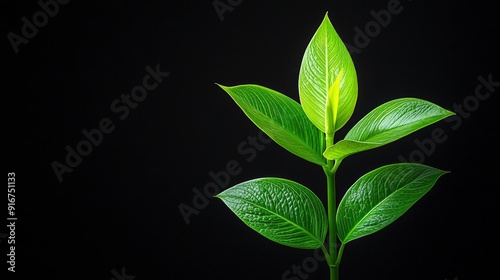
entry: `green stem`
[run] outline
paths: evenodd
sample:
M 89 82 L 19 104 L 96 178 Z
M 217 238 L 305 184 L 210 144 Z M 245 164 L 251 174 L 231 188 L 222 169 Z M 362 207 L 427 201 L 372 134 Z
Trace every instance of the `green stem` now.
M 337 239 L 336 216 L 336 195 L 335 176 L 335 172 L 332 172 L 333 167 L 333 163 L 329 160 L 328 165 L 326 172 L 327 182 L 327 192 L 328 214 L 328 218 L 329 236 L 328 241 L 329 253 L 331 258 L 330 271 L 330 280 L 338 280 L 337 252 Z
M 339 274 L 338 265 L 331 265 L 330 268 L 330 280 L 338 280 L 339 278 Z
M 336 226 L 336 198 L 335 177 L 335 173 L 327 172 L 327 186 L 328 208 L 328 213 L 329 235 L 329 251 L 331 256 L 334 257 L 337 255 L 337 247 L 336 243 L 337 237 L 336 238 L 337 233 Z
M 342 243 L 338 252 L 335 263 L 334 264 L 330 264 L 330 279 L 333 280 L 338 280 L 339 278 L 339 265 L 341 260 L 345 245 L 346 244 Z
M 327 180 L 327 197 L 328 219 L 328 230 L 329 234 L 328 241 L 328 246 L 330 258 L 329 266 L 330 270 L 330 280 L 339 280 L 337 257 L 337 238 L 336 215 L 337 206 L 336 203 L 336 193 L 335 176 L 338 163 L 331 160 L 327 160 L 327 165 L 324 169 Z M 333 134 L 326 134 L 326 146 L 328 147 L 334 144 Z

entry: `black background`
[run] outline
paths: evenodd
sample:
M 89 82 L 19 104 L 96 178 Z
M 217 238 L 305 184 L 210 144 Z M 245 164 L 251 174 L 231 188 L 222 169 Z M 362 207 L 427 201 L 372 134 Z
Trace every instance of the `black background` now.
M 237 150 L 240 144 L 249 149 L 248 138 L 257 136 L 259 131 L 215 83 L 230 85 L 253 83 L 272 88 L 298 100 L 297 80 L 301 59 L 306 46 L 327 11 L 333 24 L 345 43 L 354 45 L 355 27 L 363 28 L 374 18 L 369 12 L 386 9 L 388 1 L 243 1 L 220 19 L 211 1 L 73 1 L 59 7 L 59 12 L 15 53 L 7 35 L 10 31 L 21 35 L 22 17 L 30 19 L 41 7 L 34 1 L 5 1 L 2 8 L 3 49 L 4 149 L 4 173 L 16 172 L 16 274 L 6 272 L 7 239 L 1 239 L 2 273 L 17 279 L 118 279 L 115 274 L 137 279 L 282 279 L 283 273 L 313 256 L 313 252 L 284 247 L 267 240 L 245 226 L 218 200 L 214 199 L 186 224 L 178 208 L 181 203 L 193 206 L 193 188 L 203 191 L 204 185 L 212 181 L 209 171 L 220 172 L 232 160 L 238 162 L 242 172 L 230 178 L 230 185 L 257 177 L 272 176 L 288 178 L 307 185 L 325 202 L 324 177 L 321 168 L 292 155 L 274 143 L 265 144 L 252 160 Z M 424 158 L 426 164 L 452 172 L 439 180 L 432 190 L 401 218 L 380 232 L 348 244 L 341 266 L 341 279 L 479 279 L 490 273 L 496 279 L 499 258 L 497 161 L 498 157 L 498 90 L 485 99 L 459 123 L 442 121 L 389 145 L 347 158 L 339 170 L 338 181 L 339 198 L 359 176 L 381 165 L 397 162 L 400 155 L 407 157 L 418 148 L 414 141 L 429 139 L 433 129 L 444 129 L 447 138 Z M 374 107 L 394 98 L 411 96 L 429 100 L 449 109 L 468 100 L 470 109 L 479 75 L 500 82 L 497 11 L 486 1 L 465 2 L 402 0 L 402 13 L 393 16 L 388 26 L 382 28 L 360 52 L 351 54 L 358 73 L 359 97 L 355 113 L 338 137 Z M 116 128 L 59 183 L 51 164 L 55 161 L 65 164 L 66 146 L 75 147 L 84 137 L 81 131 L 95 129 L 103 118 L 110 118 Z M 146 65 L 171 74 L 121 121 L 110 109 L 112 102 L 142 82 Z M 328 279 L 327 265 L 321 261 L 307 279 Z M 2 225 L 0 233 L 8 232 Z

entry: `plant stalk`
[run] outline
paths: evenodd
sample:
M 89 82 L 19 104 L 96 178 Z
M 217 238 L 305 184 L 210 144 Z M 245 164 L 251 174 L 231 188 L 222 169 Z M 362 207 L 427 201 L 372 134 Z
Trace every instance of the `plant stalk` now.
M 328 167 L 326 171 L 327 183 L 327 188 L 328 220 L 329 234 L 328 243 L 329 253 L 331 258 L 330 271 L 330 280 L 338 280 L 337 250 L 337 238 L 336 215 L 336 195 L 335 176 L 335 172 L 332 172 L 333 164 L 329 162 Z
M 338 164 L 334 164 L 334 160 L 327 160 L 327 165 L 324 169 L 327 180 L 327 196 L 328 230 L 329 234 L 328 239 L 328 247 L 330 258 L 329 266 L 330 270 L 330 280 L 338 280 L 339 278 L 337 258 L 337 238 L 336 215 L 337 208 L 336 201 L 336 186 L 335 181 L 336 167 L 338 167 Z M 328 147 L 334 144 L 333 135 L 326 134 L 326 146 Z

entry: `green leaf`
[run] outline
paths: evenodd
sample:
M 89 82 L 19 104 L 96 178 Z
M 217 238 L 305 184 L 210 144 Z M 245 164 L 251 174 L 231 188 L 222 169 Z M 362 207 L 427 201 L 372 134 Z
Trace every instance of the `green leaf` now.
M 241 183 L 224 191 L 216 196 L 222 200 L 245 224 L 265 237 L 280 244 L 296 248 L 315 249 L 323 245 L 327 230 L 327 222 L 326 213 L 323 204 L 315 194 L 304 186 L 289 180 L 277 178 L 260 178 Z
M 401 98 L 390 101 L 379 106 L 373 110 L 364 117 L 346 134 L 345 139 L 340 141 L 326 149 L 324 153 L 325 158 L 338 160 L 359 152 L 379 147 L 397 140 L 409 134 L 425 127 L 454 114 L 454 113 L 428 101 L 415 98 Z
M 249 118 L 256 125 L 272 139 L 281 146 L 290 152 L 304 159 L 319 165 L 324 165 L 324 158 L 322 154 L 325 146 L 323 135 L 310 121 L 305 114 L 298 102 L 278 92 L 262 86 L 256 85 L 242 85 L 230 87 L 219 85 L 222 89 L 226 91 Z
M 300 101 L 306 114 L 316 127 L 326 133 L 326 119 L 328 113 L 326 109 L 328 101 L 327 99 L 328 93 L 335 81 L 341 70 L 343 70 L 343 74 L 340 82 L 340 87 L 338 99 L 338 109 L 336 115 L 335 131 L 341 128 L 350 118 L 354 110 L 357 98 L 358 90 L 357 77 L 354 65 L 348 50 L 335 30 L 326 13 L 323 21 L 312 38 L 305 51 L 301 65 L 299 75 L 299 89 Z
M 381 167 L 366 174 L 356 181 L 348 190 L 339 205 L 337 215 L 338 238 L 344 243 L 354 240 L 373 233 L 380 230 L 390 224 L 402 215 L 425 194 L 430 190 L 440 176 L 448 172 L 420 164 L 410 163 L 400 163 Z

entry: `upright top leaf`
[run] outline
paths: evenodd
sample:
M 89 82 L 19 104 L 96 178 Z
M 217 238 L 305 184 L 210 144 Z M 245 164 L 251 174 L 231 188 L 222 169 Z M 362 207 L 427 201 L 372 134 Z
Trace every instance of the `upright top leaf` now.
M 349 119 L 353 113 L 357 98 L 357 93 L 358 89 L 356 71 L 352 60 L 346 47 L 336 32 L 328 17 L 328 12 L 323 21 L 311 40 L 305 52 L 302 62 L 299 75 L 299 89 L 300 101 L 306 114 L 316 127 L 326 133 L 326 122 L 328 114 L 332 114 L 334 112 L 327 112 L 327 99 L 328 93 L 335 81 L 341 70 L 344 70 L 340 82 L 338 101 L 338 109 L 336 113 L 335 131 L 341 128 Z

